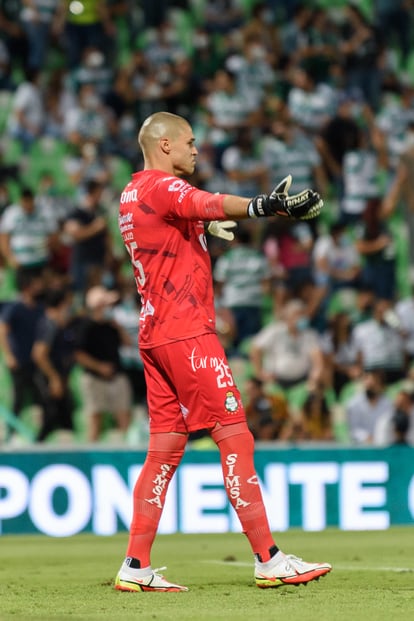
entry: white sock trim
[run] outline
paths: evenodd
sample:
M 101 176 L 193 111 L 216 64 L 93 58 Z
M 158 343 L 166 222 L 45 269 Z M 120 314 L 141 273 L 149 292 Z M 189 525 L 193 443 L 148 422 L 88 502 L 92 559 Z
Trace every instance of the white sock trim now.
M 121 571 L 131 576 L 132 577 L 139 578 L 143 578 L 152 574 L 153 572 L 152 567 L 150 566 L 143 568 L 132 568 L 128 565 L 124 561 L 121 567 Z

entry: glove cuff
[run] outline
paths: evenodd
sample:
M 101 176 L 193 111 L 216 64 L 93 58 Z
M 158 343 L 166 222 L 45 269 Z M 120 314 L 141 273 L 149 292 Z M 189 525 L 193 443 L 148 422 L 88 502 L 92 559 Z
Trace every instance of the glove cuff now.
M 267 194 L 260 194 L 251 199 L 248 205 L 247 210 L 247 214 L 249 218 L 266 217 L 273 214 L 269 209 L 269 198 Z

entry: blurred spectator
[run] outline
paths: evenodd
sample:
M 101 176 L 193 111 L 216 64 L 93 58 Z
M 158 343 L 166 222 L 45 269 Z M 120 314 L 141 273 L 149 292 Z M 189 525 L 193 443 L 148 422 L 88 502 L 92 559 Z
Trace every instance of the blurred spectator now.
M 132 390 L 133 398 L 135 404 L 145 404 L 146 400 L 146 384 L 142 359 L 138 348 L 139 318 L 141 307 L 140 301 L 136 290 L 135 281 L 129 280 L 121 284 L 121 296 L 112 309 L 112 316 L 116 324 L 120 326 L 129 336 L 129 343 L 122 342 L 120 348 L 120 359 L 123 372 L 128 376 Z
M 368 371 L 381 370 L 387 383 L 392 383 L 405 378 L 406 368 L 405 342 L 398 323 L 396 326 L 392 309 L 392 304 L 389 300 L 380 298 L 375 300 L 372 318 L 357 324 L 353 329 L 352 338 L 358 353 L 358 364 L 362 370 Z
M 346 18 L 342 28 L 342 40 L 339 44 L 339 52 L 343 55 L 346 79 L 346 85 L 348 89 L 357 88 L 364 94 L 365 99 L 374 111 L 378 110 L 380 99 L 381 83 L 381 63 L 384 46 L 377 29 L 367 18 L 356 2 L 345 4 L 344 9 Z
M 383 133 L 391 172 L 395 172 L 399 163 L 400 158 L 403 153 L 412 146 L 413 142 L 414 110 L 414 87 L 413 78 L 408 73 L 399 78 L 397 85 L 391 90 L 385 90 L 382 97 L 381 108 L 375 116 L 375 124 L 379 131 Z
M 37 270 L 20 268 L 16 275 L 16 283 L 19 294 L 17 299 L 5 305 L 0 316 L 0 346 L 3 353 L 5 364 L 10 374 L 13 390 L 11 410 L 15 416 L 19 416 L 24 408 L 28 405 L 41 405 L 41 398 L 37 386 L 34 380 L 34 373 L 35 367 L 31 357 L 31 353 L 36 333 L 38 323 L 44 315 L 44 309 L 39 300 L 43 297 L 44 289 L 44 281 Z M 6 427 L 6 439 L 10 438 L 13 429 Z
M 57 223 L 55 219 L 47 215 L 37 201 L 32 190 L 28 188 L 23 188 L 19 202 L 8 206 L 5 210 L 0 221 L 0 249 L 7 263 L 11 268 L 26 267 L 46 268 L 50 264 L 52 253 L 58 242 L 57 229 Z
M 376 432 L 377 424 L 381 417 L 392 417 L 394 410 L 394 405 L 392 399 L 385 393 L 385 379 L 382 370 L 368 371 L 364 375 L 362 385 L 353 396 L 348 399 L 344 404 L 349 436 L 351 442 L 362 445 L 373 444 Z
M 288 19 L 281 24 L 280 33 L 282 47 L 282 51 L 285 57 L 290 60 L 292 65 L 296 64 L 301 55 L 301 51 L 308 46 L 308 29 L 312 15 L 312 9 L 303 2 L 296 2 L 289 20 Z
M 315 7 L 312 11 L 309 22 L 307 25 L 307 43 L 296 55 L 297 62 L 299 62 L 306 67 L 311 70 L 317 82 L 329 82 L 330 76 L 330 68 L 337 56 L 338 34 L 338 29 L 334 20 L 332 19 L 330 11 L 323 8 Z
M 0 0 L 0 38 L 4 43 L 7 49 L 9 56 L 12 61 L 10 65 L 10 71 L 12 66 L 22 67 L 26 66 L 27 50 L 27 40 L 20 21 L 21 2 L 19 0 L 15 1 L 11 0 Z M 13 78 L 9 75 L 10 80 Z
M 293 120 L 301 127 L 310 134 L 313 135 L 320 131 L 333 114 L 335 109 L 335 104 L 336 94 L 334 88 L 327 83 L 321 82 L 317 83 L 314 76 L 311 71 L 300 66 L 297 66 L 292 69 L 291 86 L 288 96 L 287 103 L 290 114 Z
M 328 307 L 327 301 L 330 299 L 326 297 L 326 289 L 317 284 L 312 277 L 311 279 L 302 281 L 299 286 L 295 288 L 296 293 L 291 292 L 291 296 L 293 295 L 302 301 L 305 306 L 305 313 L 309 320 L 309 327 L 315 329 L 318 333 L 322 334 L 326 328 Z
M 255 376 L 264 381 L 273 382 L 284 388 L 290 388 L 306 381 L 319 382 L 323 380 L 324 373 L 322 352 L 316 332 L 308 327 L 309 321 L 305 314 L 305 307 L 302 301 L 295 299 L 290 301 L 283 307 L 280 320 L 275 320 L 260 330 L 258 334 L 254 336 L 251 342 L 250 356 Z
M 144 0 L 138 4 L 133 0 L 108 0 L 108 7 L 109 17 L 111 21 L 115 22 L 117 41 L 118 47 L 117 51 L 119 55 L 124 49 L 124 43 L 131 50 L 136 43 L 140 34 L 146 26 L 145 21 L 145 11 L 149 2 Z M 152 3 L 152 10 L 155 12 L 159 11 L 158 18 L 163 18 L 164 3 L 168 2 L 168 0 L 159 0 Z M 125 28 L 128 35 L 126 42 L 121 42 L 119 34 Z
M 394 406 L 392 410 L 384 412 L 384 414 L 380 416 L 375 428 L 374 443 L 379 446 L 402 445 L 414 445 L 414 427 L 413 423 L 414 409 L 414 390 L 412 382 L 406 381 L 401 386 L 394 398 L 393 403 Z
M 256 151 L 256 143 L 254 133 L 251 128 L 248 127 L 237 130 L 234 142 L 224 150 L 221 161 L 221 166 L 225 174 L 225 185 L 227 193 L 243 196 L 254 196 L 262 192 L 268 191 L 269 184 L 267 171 L 266 168 L 258 159 Z M 278 177 L 280 182 L 282 177 Z
M 408 363 L 411 365 L 414 361 L 414 292 L 411 288 L 411 295 L 396 301 L 394 308 L 397 322 L 398 322 L 402 334 L 404 338 L 405 348 L 406 354 L 408 358 Z
M 290 188 L 291 193 L 299 192 L 308 187 L 312 187 L 318 190 L 324 196 L 327 188 L 327 178 L 321 163 L 321 158 L 313 143 L 287 113 L 272 120 L 268 132 L 264 133 L 260 143 L 260 158 L 262 163 L 269 170 L 270 186 L 274 186 L 288 174 L 292 174 L 292 184 Z
M 49 287 L 49 281 L 53 272 L 61 275 L 63 280 L 66 284 L 70 284 L 69 265 L 70 248 L 66 237 L 62 230 L 64 221 L 72 207 L 72 199 L 67 193 L 57 186 L 57 181 L 52 173 L 46 171 L 40 174 L 37 187 L 36 203 L 47 222 L 56 222 L 56 231 L 53 235 L 53 242 L 50 246 L 50 255 L 48 263 L 47 277 Z
M 211 0 L 204 5 L 203 16 L 203 20 L 206 30 L 210 34 L 214 34 L 227 35 L 230 31 L 241 28 L 245 20 L 245 12 L 241 4 L 235 0 Z
M 150 39 L 146 48 L 134 50 L 125 69 L 126 83 L 119 82 L 117 90 L 118 102 L 129 105 L 129 112 L 134 112 L 134 120 L 137 125 L 153 112 L 163 109 L 173 113 L 182 114 L 190 119 L 194 111 L 194 104 L 197 100 L 200 92 L 202 78 L 195 69 L 192 58 L 187 54 L 178 40 L 175 30 L 168 21 L 155 33 L 155 40 Z M 114 88 L 110 94 L 114 102 Z M 122 79 L 122 72 L 117 79 Z
M 108 133 L 108 124 L 111 118 L 111 111 L 103 103 L 93 84 L 83 84 L 79 91 L 75 106 L 66 108 L 64 112 L 63 128 L 64 132 L 64 137 L 71 145 L 79 147 L 86 141 L 91 141 L 96 143 L 104 141 Z
M 168 11 L 169 4 L 169 0 L 143 0 L 141 4 L 142 6 L 143 16 L 145 28 L 149 28 L 158 27 L 165 19 L 166 15 Z
M 3 214 L 6 208 L 10 205 L 12 201 L 10 193 L 10 189 L 9 184 L 3 181 L 2 175 L 3 173 L 1 163 L 0 166 L 0 219 Z M 5 170 L 6 179 L 8 173 Z M 0 225 L 0 231 L 1 229 L 1 223 Z M 2 254 L 0 251 L 0 256 Z M 2 259 L 5 257 L 1 257 Z
M 101 184 L 92 180 L 87 183 L 86 191 L 79 205 L 68 216 L 62 229 L 71 241 L 71 247 L 70 268 L 74 289 L 81 297 L 89 286 L 100 283 L 106 271 L 111 266 L 112 254 L 112 245 L 107 222 L 101 202 L 103 188 Z
M 342 198 L 343 193 L 342 170 L 345 154 L 350 151 L 355 151 L 358 147 L 360 139 L 360 128 L 356 116 L 356 111 L 361 105 L 360 97 L 356 94 L 344 92 L 339 94 L 336 110 L 322 127 L 318 135 L 315 136 L 315 143 L 321 155 L 324 166 L 329 177 L 333 182 L 338 198 Z
M 291 424 L 287 399 L 281 394 L 270 394 L 266 392 L 263 381 L 258 378 L 253 376 L 246 381 L 245 389 L 246 395 L 246 403 L 245 408 L 248 426 L 253 435 L 256 440 L 263 441 L 283 440 L 289 438 L 291 429 Z
M 408 60 L 411 49 L 412 21 L 412 14 L 413 4 L 411 0 L 376 0 L 372 3 L 374 14 L 374 22 L 377 27 L 383 41 L 387 41 L 392 47 L 396 46 L 401 55 L 401 64 L 404 68 Z
M 308 392 L 304 402 L 300 410 L 300 417 L 295 429 L 295 439 L 305 441 L 332 441 L 335 439 L 333 427 L 332 415 L 325 392 L 325 387 L 323 383 L 319 382 L 317 383 L 311 383 L 308 388 Z
M 234 315 L 230 308 L 228 308 L 222 305 L 220 300 L 216 298 L 215 303 L 216 329 L 218 337 L 226 353 L 230 356 L 234 353 L 234 345 L 237 334 L 237 327 Z
M 380 198 L 372 198 L 368 200 L 362 216 L 362 223 L 357 228 L 355 245 L 357 250 L 363 259 L 363 264 L 361 277 L 373 290 L 377 297 L 393 301 L 396 290 L 396 242 L 382 210 Z
M 361 369 L 358 358 L 358 351 L 355 344 L 352 339 L 352 329 L 351 316 L 346 312 L 340 311 L 331 317 L 326 331 L 322 338 L 321 345 L 324 356 L 324 366 L 328 377 L 330 377 L 327 384 L 332 387 L 337 398 L 339 398 L 344 387 L 347 383 L 357 380 L 361 374 Z
M 262 114 L 260 110 L 248 100 L 238 88 L 236 78 L 233 72 L 227 69 L 220 68 L 216 73 L 213 81 L 211 85 L 211 90 L 207 95 L 205 102 L 205 106 L 209 116 L 209 130 L 207 138 L 214 145 L 217 155 L 217 161 L 219 162 L 223 151 L 234 139 L 236 130 L 246 127 L 253 127 L 260 123 Z
M 58 13 L 59 0 L 21 0 L 22 8 L 20 16 L 20 22 L 25 33 L 28 45 L 27 60 L 27 67 L 39 71 L 45 68 L 48 54 L 50 41 L 57 21 Z
M 91 442 L 97 442 L 101 436 L 105 414 L 111 414 L 115 419 L 117 429 L 123 437 L 127 431 L 131 421 L 132 394 L 129 381 L 122 369 L 120 355 L 120 348 L 122 343 L 130 345 L 129 336 L 112 319 L 108 318 L 108 311 L 119 300 L 119 294 L 98 285 L 90 288 L 86 294 L 86 306 L 89 314 L 78 326 L 75 345 L 75 359 L 82 368 L 81 387 L 85 417 L 87 422 L 87 439 Z
M 130 60 L 126 66 L 127 80 L 124 90 L 124 96 L 133 106 L 133 110 L 137 125 L 143 122 L 146 117 L 154 112 L 165 108 L 166 104 L 163 98 L 164 92 L 163 84 L 165 80 L 170 80 L 172 75 L 168 65 L 166 67 L 167 70 L 162 72 L 161 75 L 154 71 L 147 59 L 143 49 L 137 49 L 132 52 Z
M 111 180 L 111 176 L 109 168 L 108 160 L 102 153 L 102 143 L 97 143 L 92 140 L 86 140 L 81 142 L 75 152 L 65 157 L 63 167 L 68 176 L 68 180 L 74 187 L 87 186 L 91 181 L 99 184 L 103 187 Z
M 41 135 L 45 121 L 45 109 L 40 85 L 41 73 L 34 69 L 26 69 L 25 74 L 25 79 L 18 85 L 13 97 L 12 106 L 8 119 L 8 131 L 11 137 L 21 142 L 25 152 L 28 152 L 30 147 L 37 138 Z
M 406 134 L 406 146 L 399 158 L 395 174 L 392 179 L 387 192 L 382 201 L 382 215 L 388 216 L 399 210 L 402 212 L 405 226 L 408 236 L 408 249 L 411 268 L 410 278 L 413 283 L 414 267 L 414 196 L 412 190 L 412 180 L 414 172 L 414 107 L 413 109 L 413 120 L 409 122 Z
M 270 276 L 270 270 L 264 255 L 253 247 L 251 233 L 245 228 L 240 227 L 235 234 L 235 240 L 228 251 L 218 258 L 214 267 L 214 277 L 221 306 L 230 309 L 235 319 L 236 327 L 236 334 L 233 347 L 237 348 L 243 340 L 255 334 L 260 330 L 262 323 L 262 309 L 265 289 L 269 282 Z
M 169 82 L 165 85 L 163 94 L 166 101 L 166 108 L 169 112 L 183 116 L 191 121 L 194 109 L 194 101 L 198 100 L 202 91 L 200 78 L 195 70 L 193 60 L 184 54 L 176 58 L 171 68 L 171 76 Z
M 356 148 L 345 153 L 342 164 L 342 177 L 343 193 L 340 200 L 340 217 L 346 224 L 354 224 L 360 221 L 369 200 L 378 197 L 381 193 L 380 176 L 379 171 L 387 171 L 388 160 L 384 141 L 380 132 L 374 128 L 370 130 L 360 129 Z
M 0 184 L 5 187 L 3 188 L 0 203 L 0 216 L 3 212 L 5 207 L 13 201 L 7 199 L 10 194 L 10 182 L 14 180 L 16 182 L 20 182 L 20 168 L 18 164 L 12 163 L 7 163 L 5 158 L 7 149 L 7 142 L 4 147 L 0 142 Z
M 278 218 L 275 222 L 266 224 L 263 247 L 265 255 L 273 266 L 275 307 L 277 308 L 285 302 L 291 296 L 297 296 L 298 292 L 302 285 L 312 280 L 312 252 L 314 240 L 311 228 L 307 222 L 303 221 L 299 222 L 284 218 Z
M 32 352 L 32 358 L 36 366 L 35 379 L 41 397 L 43 410 L 43 418 L 37 434 L 37 441 L 41 442 L 47 439 L 50 433 L 59 430 L 64 430 L 72 435 L 74 428 L 73 415 L 74 403 L 69 382 L 70 374 L 75 362 L 74 353 L 74 333 L 70 323 L 71 295 L 65 290 L 51 290 L 46 293 L 44 304 L 45 308 L 45 315 L 38 321 Z
M 78 67 L 85 49 L 90 46 L 106 50 L 107 54 L 112 52 L 112 43 L 115 32 L 115 25 L 111 19 L 107 0 L 83 0 L 82 3 L 64 2 L 59 3 L 59 12 L 57 32 L 63 40 L 63 46 L 68 62 L 68 66 L 70 70 Z
M 13 90 L 13 85 L 10 74 L 10 56 L 8 50 L 6 46 L 2 40 L 0 40 L 0 92 L 5 91 L 9 91 Z
M 351 307 L 347 307 L 348 312 L 350 313 L 353 325 L 369 320 L 372 318 L 375 307 L 376 299 L 374 292 L 371 286 L 364 282 L 361 282 L 355 292 L 355 296 L 351 303 Z
M 273 13 L 275 13 L 275 16 L 279 17 L 281 22 L 285 22 L 289 23 L 293 18 L 295 14 L 296 9 L 301 6 L 304 6 L 301 0 L 284 0 L 281 4 L 280 0 L 266 0 L 266 4 Z
M 220 67 L 224 64 L 225 52 L 218 47 L 214 38 L 209 36 L 205 29 L 201 24 L 194 27 L 192 39 L 194 67 L 196 74 L 200 77 L 202 89 L 207 92 L 211 80 Z
M 321 286 L 325 287 L 328 296 L 339 289 L 346 288 L 356 288 L 359 283 L 359 279 L 361 272 L 361 257 L 355 246 L 345 223 L 341 221 L 336 221 L 331 224 L 329 231 L 326 235 L 319 235 L 314 245 L 312 254 L 313 266 L 313 274 L 316 282 Z
M 401 409 L 397 409 L 392 419 L 392 423 L 393 441 L 391 444 L 398 446 L 399 445 L 408 445 L 407 435 L 412 425 L 412 411 L 408 413 Z M 412 396 L 410 399 L 412 405 Z
M 259 1 L 252 6 L 250 18 L 244 24 L 242 32 L 245 41 L 250 40 L 260 40 L 266 52 L 266 56 L 272 67 L 276 67 L 279 61 L 281 50 L 280 32 L 276 25 L 276 16 L 269 2 L 263 1 Z
M 115 117 L 118 119 L 128 112 L 133 99 L 133 85 L 131 84 L 133 75 L 134 65 L 134 60 L 137 56 L 139 60 L 143 58 L 142 52 L 138 50 L 132 52 L 126 64 L 117 68 L 109 89 L 104 98 L 104 102 L 112 111 Z
M 45 121 L 43 129 L 43 135 L 53 138 L 58 141 L 63 140 L 65 136 L 65 128 L 64 123 L 69 110 L 77 107 L 77 96 L 70 86 L 67 73 L 64 68 L 58 68 L 49 71 L 43 87 L 45 107 Z
M 209 141 L 203 142 L 198 150 L 197 161 L 197 167 L 191 178 L 193 183 L 198 185 L 201 188 L 212 193 L 218 193 L 222 192 L 225 185 L 225 174 L 223 170 L 217 167 L 221 164 L 217 160 L 214 147 Z M 212 240 L 208 240 L 214 242 L 210 247 L 213 251 L 217 248 L 223 248 L 223 244 L 217 237 Z M 215 255 L 213 253 L 213 263 L 215 259 Z
M 72 87 L 76 93 L 85 85 L 89 84 L 93 86 L 95 91 L 100 98 L 105 97 L 109 91 L 113 77 L 113 72 L 108 62 L 104 52 L 104 48 L 101 48 L 91 45 L 84 49 L 79 66 L 71 72 L 71 77 Z
M 56 221 L 58 226 L 62 223 L 66 216 L 71 205 L 71 197 L 58 186 L 58 181 L 51 171 L 46 170 L 39 175 L 35 200 L 41 211 L 49 220 Z
M 254 105 L 258 106 L 262 104 L 266 93 L 270 91 L 275 83 L 275 73 L 271 64 L 271 58 L 270 51 L 266 49 L 262 36 L 258 35 L 250 35 L 244 38 L 240 50 L 236 51 L 229 56 L 226 61 L 226 66 L 235 73 L 238 90 Z
M 151 71 L 157 72 L 168 70 L 169 65 L 174 63 L 180 58 L 185 57 L 185 52 L 174 24 L 169 19 L 165 19 L 157 28 L 147 33 L 148 39 L 143 52 L 147 63 L 149 63 Z

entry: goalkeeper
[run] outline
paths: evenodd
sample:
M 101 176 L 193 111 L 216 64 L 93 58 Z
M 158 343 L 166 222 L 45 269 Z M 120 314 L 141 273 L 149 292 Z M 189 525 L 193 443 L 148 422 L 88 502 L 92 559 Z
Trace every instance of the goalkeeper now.
M 211 266 L 205 236 L 205 222 L 212 233 L 227 238 L 231 237 L 228 220 L 280 216 L 303 219 L 317 217 L 323 204 L 319 194 L 309 189 L 289 197 L 290 175 L 269 193 L 247 198 L 224 194 L 218 195 L 199 190 L 185 180 L 195 169 L 197 150 L 192 128 L 184 118 L 165 112 L 158 112 L 146 119 L 137 137 L 144 156 L 144 170 L 133 174 L 120 197 L 119 227 L 133 267 L 135 279 L 142 302 L 139 343 L 146 378 L 150 433 L 147 455 L 133 492 L 133 513 L 126 555 L 116 578 L 115 588 L 125 591 L 188 591 L 187 587 L 170 582 L 151 565 L 151 550 L 163 509 L 168 486 L 182 458 L 190 432 L 207 429 L 220 452 L 224 484 L 229 500 L 237 514 L 254 556 L 254 580 L 260 588 L 302 584 L 316 579 L 332 570 L 328 563 L 309 563 L 281 551 L 271 534 L 253 461 L 254 440 L 246 424 L 244 408 L 223 349 L 216 334 Z

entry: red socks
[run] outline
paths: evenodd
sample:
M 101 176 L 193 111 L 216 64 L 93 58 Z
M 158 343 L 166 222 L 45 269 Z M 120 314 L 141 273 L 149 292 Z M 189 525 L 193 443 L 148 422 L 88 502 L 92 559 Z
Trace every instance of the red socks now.
M 141 568 L 148 567 L 150 563 L 150 553 L 161 516 L 169 483 L 179 464 L 183 455 L 187 440 L 187 436 L 182 434 L 162 433 L 151 434 L 146 460 L 134 488 L 133 499 L 133 515 L 127 552 L 127 556 L 138 559 Z
M 211 432 L 211 436 L 219 448 L 226 493 L 240 520 L 243 530 L 249 541 L 253 552 L 262 563 L 268 561 L 277 549 L 270 530 L 254 464 L 254 439 L 248 428 L 246 423 L 236 423 L 231 425 L 219 427 Z M 133 496 L 133 514 L 127 551 L 127 556 L 138 560 L 141 568 L 147 567 L 151 564 L 150 559 L 151 548 L 158 528 L 168 486 L 182 458 L 187 441 L 187 436 L 183 434 L 157 433 L 151 435 L 146 460 L 135 486 Z
M 237 423 L 217 428 L 211 432 L 211 436 L 219 448 L 223 473 L 224 483 L 227 495 L 239 518 L 244 532 L 250 543 L 253 552 L 263 562 L 269 560 L 274 553 L 275 545 L 270 529 L 254 464 L 254 439 L 246 423 Z

